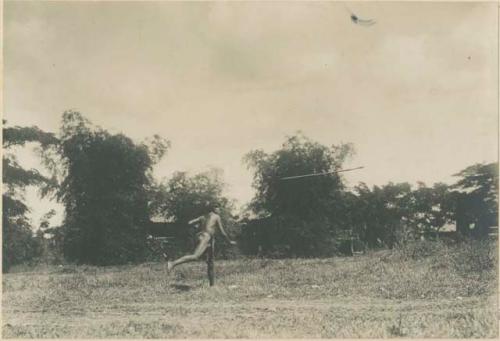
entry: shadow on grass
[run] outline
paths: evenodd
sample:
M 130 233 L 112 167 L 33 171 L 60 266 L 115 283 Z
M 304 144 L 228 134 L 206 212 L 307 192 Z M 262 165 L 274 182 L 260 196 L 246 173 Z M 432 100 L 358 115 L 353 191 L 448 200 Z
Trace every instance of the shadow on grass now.
M 189 285 L 183 284 L 171 284 L 170 287 L 176 289 L 178 291 L 182 291 L 184 292 L 192 290 L 193 287 Z

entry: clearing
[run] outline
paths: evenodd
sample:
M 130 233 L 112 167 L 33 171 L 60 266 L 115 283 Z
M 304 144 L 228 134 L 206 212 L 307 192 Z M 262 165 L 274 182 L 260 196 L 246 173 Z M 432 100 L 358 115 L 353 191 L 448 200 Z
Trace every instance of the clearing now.
M 3 338 L 243 338 L 331 338 L 438 337 L 442 338 L 469 337 L 493 338 L 498 336 L 497 304 L 497 268 L 478 271 L 468 271 L 451 248 L 440 254 L 416 259 L 400 252 L 381 252 L 355 257 L 342 257 L 323 259 L 241 259 L 216 262 L 216 287 L 209 288 L 206 276 L 206 266 L 203 262 L 187 264 L 176 269 L 173 274 L 167 276 L 165 263 L 152 263 L 114 267 L 62 266 L 37 267 L 28 272 L 16 272 L 3 275 Z

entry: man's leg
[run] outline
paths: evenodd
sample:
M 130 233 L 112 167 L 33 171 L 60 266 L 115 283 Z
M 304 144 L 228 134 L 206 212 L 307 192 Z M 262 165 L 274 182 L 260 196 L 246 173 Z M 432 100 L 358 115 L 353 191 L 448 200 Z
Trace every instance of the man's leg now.
M 215 253 L 214 247 L 214 243 L 215 241 L 213 237 L 210 241 L 209 246 L 207 249 L 207 272 L 210 286 L 214 285 L 215 278 L 214 267 L 214 251 Z
M 188 262 L 194 261 L 200 258 L 205 251 L 209 245 L 210 239 L 211 239 L 209 235 L 207 234 L 203 234 L 198 245 L 195 250 L 193 254 L 184 256 L 172 262 L 167 262 L 167 267 L 168 271 L 172 270 L 175 266 Z

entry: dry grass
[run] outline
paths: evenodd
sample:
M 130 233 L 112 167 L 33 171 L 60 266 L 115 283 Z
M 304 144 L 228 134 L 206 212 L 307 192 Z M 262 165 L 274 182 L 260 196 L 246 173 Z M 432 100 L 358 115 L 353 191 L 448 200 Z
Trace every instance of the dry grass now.
M 270 260 L 262 259 L 243 259 L 216 262 L 217 283 L 212 289 L 207 285 L 205 264 L 201 263 L 186 264 L 169 277 L 163 263 L 103 268 L 78 266 L 52 267 L 3 275 L 3 337 L 8 338 L 114 338 L 203 338 L 326 337 L 330 338 L 381 337 L 498 337 L 497 300 L 497 276 L 496 259 L 472 245 L 449 247 L 439 244 L 426 253 L 417 245 L 390 252 L 383 252 L 352 258 Z

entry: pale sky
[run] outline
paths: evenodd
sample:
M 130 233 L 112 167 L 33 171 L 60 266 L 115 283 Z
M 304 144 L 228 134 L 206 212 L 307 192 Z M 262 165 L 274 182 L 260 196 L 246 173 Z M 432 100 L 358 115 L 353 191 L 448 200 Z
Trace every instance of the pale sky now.
M 345 175 L 350 185 L 363 181 L 370 185 L 382 185 L 388 182 L 452 182 L 451 175 L 475 162 L 496 162 L 498 136 L 497 3 L 348 3 L 347 7 L 361 17 L 375 19 L 376 25 L 364 27 L 353 24 L 343 2 L 203 2 L 181 3 L 155 2 L 6 2 L 4 8 L 4 117 L 12 125 L 37 125 L 43 130 L 57 132 L 62 112 L 68 109 L 78 110 L 94 123 L 113 132 L 122 132 L 137 141 L 157 133 L 172 141 L 172 149 L 154 171 L 158 178 L 169 177 L 175 170 L 197 172 L 213 166 L 223 169 L 229 195 L 243 204 L 252 198 L 251 174 L 241 162 L 243 155 L 253 149 L 276 150 L 288 135 L 300 130 L 313 139 L 328 145 L 351 141 L 358 152 L 346 167 L 363 165 L 366 169 Z M 31 190 L 27 197 L 33 209 L 34 222 L 56 204 L 38 200 Z M 34 155 L 23 152 L 20 158 L 26 166 L 36 166 Z

